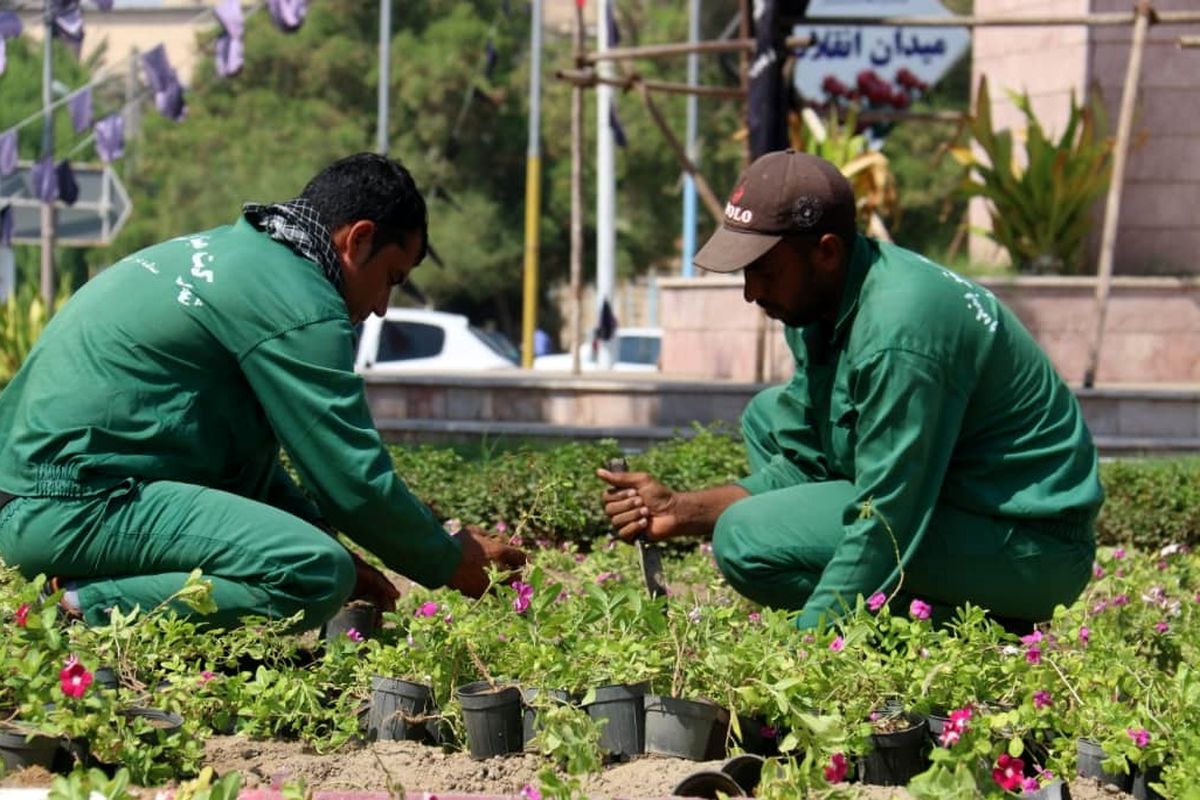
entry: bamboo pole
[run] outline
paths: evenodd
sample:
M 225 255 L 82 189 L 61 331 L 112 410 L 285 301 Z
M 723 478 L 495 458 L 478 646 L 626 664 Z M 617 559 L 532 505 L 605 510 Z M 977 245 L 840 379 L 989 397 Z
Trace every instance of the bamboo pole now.
M 1200 36 L 1181 36 L 1178 43 L 1181 49 L 1200 48 Z
M 582 306 L 583 215 L 582 163 L 583 153 L 583 84 L 574 84 L 571 91 L 571 166 L 570 257 L 569 264 L 571 301 L 568 344 L 571 355 L 571 373 L 578 376 L 581 371 L 580 357 Z M 574 50 L 576 66 L 582 66 L 584 53 L 584 26 L 582 4 L 577 3 L 575 9 Z
M 756 42 L 743 33 L 738 39 L 716 40 L 707 40 L 694 43 L 675 43 L 611 48 L 603 53 L 593 52 L 585 54 L 586 63 L 592 64 L 604 61 L 620 61 L 647 58 L 682 56 L 693 54 L 715 54 L 735 52 L 745 53 L 753 50 Z M 790 49 L 804 48 L 812 44 L 811 36 L 792 36 L 785 40 L 786 47 Z
M 654 101 L 645 85 L 639 84 L 638 91 L 652 118 L 674 153 L 681 167 L 694 179 L 698 193 L 702 201 L 719 226 L 723 220 L 723 207 L 702 175 L 696 168 L 682 144 L 677 138 Z
M 742 99 L 743 93 L 739 88 L 712 86 L 691 86 L 687 84 L 646 79 L 635 73 L 616 78 L 601 76 L 589 68 L 580 70 L 557 70 L 554 77 L 565 82 L 587 88 L 600 84 L 613 86 L 626 90 L 631 89 L 640 84 L 653 91 L 671 94 L 680 94 L 732 99 Z
M 1116 239 L 1125 170 L 1132 131 L 1134 112 L 1149 25 L 1155 16 L 1149 0 L 1139 0 L 1135 17 L 1130 54 L 1120 108 L 1112 171 L 1106 202 L 1096 289 L 1096 322 L 1082 384 L 1087 388 L 1094 387 L 1102 342 L 1112 278 Z

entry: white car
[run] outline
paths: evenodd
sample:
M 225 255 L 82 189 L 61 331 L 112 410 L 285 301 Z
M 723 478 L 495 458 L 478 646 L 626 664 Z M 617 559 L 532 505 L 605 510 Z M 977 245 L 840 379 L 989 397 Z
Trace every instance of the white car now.
M 356 372 L 366 375 L 387 375 L 431 371 L 468 371 L 518 368 L 519 352 L 501 333 L 476 328 L 464 315 L 421 309 L 393 307 L 388 309 L 385 317 L 371 316 L 359 328 L 355 364 Z
M 660 358 L 663 329 L 655 327 L 623 327 L 617 329 L 614 361 L 611 370 L 619 371 L 657 372 L 660 368 Z M 557 353 L 534 358 L 533 369 L 569 372 L 572 368 L 571 353 Z M 601 369 L 599 360 L 589 340 L 579 346 L 581 372 Z

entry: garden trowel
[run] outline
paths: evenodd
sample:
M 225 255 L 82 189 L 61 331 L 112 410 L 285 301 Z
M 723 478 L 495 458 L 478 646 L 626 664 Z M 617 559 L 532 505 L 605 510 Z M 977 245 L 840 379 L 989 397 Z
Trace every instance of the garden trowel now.
M 645 533 L 641 533 L 635 540 L 639 555 L 643 579 L 651 598 L 657 598 L 667 595 L 662 565 L 662 552 L 660 547 L 648 541 Z M 628 466 L 625 457 L 619 457 L 608 460 L 607 468 L 610 472 L 619 473 L 627 472 Z

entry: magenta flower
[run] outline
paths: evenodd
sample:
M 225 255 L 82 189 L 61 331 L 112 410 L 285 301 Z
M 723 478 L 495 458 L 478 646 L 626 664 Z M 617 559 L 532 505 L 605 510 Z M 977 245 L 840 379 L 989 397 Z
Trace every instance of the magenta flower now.
M 519 534 L 514 534 L 508 538 L 508 545 L 515 547 L 524 547 L 524 541 L 523 537 Z
M 763 739 L 770 740 L 776 739 L 778 735 L 778 731 L 774 726 L 768 725 L 763 725 L 760 729 L 759 734 Z
M 706 554 L 712 554 L 712 546 L 710 542 L 702 542 L 699 546 L 700 552 Z
M 512 603 L 515 612 L 519 614 L 524 614 L 528 609 L 530 605 L 533 592 L 533 586 L 520 581 L 516 581 L 511 585 L 517 594 Z
M 199 674 L 198 682 L 202 685 L 207 683 L 217 677 L 216 673 L 209 670 L 204 670 Z
M 1169 630 L 1169 625 L 1166 621 L 1161 621 L 1156 623 L 1154 627 L 1156 632 L 1160 634 L 1166 634 Z
M 756 611 L 748 613 L 748 622 L 753 625 L 761 624 L 761 613 Z
M 18 627 L 25 628 L 27 624 L 27 619 L 31 608 L 28 603 L 22 603 L 17 609 L 14 614 L 14 619 Z
M 1086 647 L 1090 641 L 1090 629 L 1083 625 L 1079 630 L 1079 639 L 1081 644 Z
M 531 784 L 525 784 L 520 791 L 519 796 L 520 800 L 541 800 L 541 795 L 539 790 Z
M 1031 793 L 1039 791 L 1041 787 L 1037 778 L 1031 777 L 1023 778 L 1021 785 L 1023 792 Z
M 616 572 L 606 571 L 596 576 L 595 581 L 596 584 L 601 585 L 610 581 L 619 580 L 619 576 Z
M 912 617 L 919 620 L 928 620 L 931 615 L 932 607 L 928 604 L 919 599 L 914 599 L 910 605 L 909 612 Z
M 848 761 L 843 753 L 839 752 L 832 755 L 829 763 L 824 769 L 824 774 L 827 781 L 832 784 L 843 782 L 847 776 L 849 768 Z
M 1116 607 L 1120 607 L 1126 605 L 1130 602 L 1130 597 L 1126 594 L 1121 594 L 1112 599 L 1112 606 Z
M 1113 550 L 1112 556 L 1115 560 L 1119 560 L 1124 559 L 1126 555 L 1126 551 L 1123 547 L 1119 547 Z
M 1108 602 L 1105 600 L 1100 600 L 1092 606 L 1090 614 L 1094 616 L 1103 613 L 1108 607 Z
M 845 646 L 845 642 L 843 637 L 839 635 L 829 644 L 829 649 L 834 652 L 841 652 Z
M 1197 592 L 1194 598 L 1195 603 L 1200 603 L 1200 592 Z
M 1099 579 L 1103 578 L 1105 574 L 1105 570 L 1098 563 L 1094 563 L 1093 570 L 1093 574 L 1094 578 Z
M 93 675 L 79 661 L 75 655 L 71 655 L 60 672 L 60 687 L 66 696 L 77 699 L 83 696 L 93 680 Z
M 1039 709 L 1049 707 L 1053 705 L 1052 697 L 1048 691 L 1043 690 L 1039 690 L 1034 692 L 1032 700 L 1035 709 Z
M 1021 759 L 1012 757 L 1007 753 L 1002 753 L 998 758 L 992 774 L 995 782 L 1005 791 L 1014 792 L 1022 788 L 1024 763 Z
M 356 628 L 352 627 L 345 632 L 346 637 L 352 641 L 358 643 L 365 641 L 365 637 Z
M 1144 728 L 1127 728 L 1127 733 L 1138 748 L 1145 748 L 1148 744 L 1151 738 L 1149 732 Z
M 496 532 L 501 535 L 507 532 L 508 527 L 505 521 L 501 520 L 496 523 L 495 528 Z
M 972 714 L 970 707 L 964 707 L 951 712 L 949 719 L 945 724 L 939 739 L 940 744 L 945 747 L 950 747 L 957 743 L 969 728 L 969 724 Z
M 872 613 L 878 612 L 887 602 L 887 596 L 882 592 L 876 592 L 869 597 L 867 601 L 867 606 Z
M 443 622 L 447 625 L 451 625 L 453 621 L 453 617 L 451 613 L 447 613 L 443 618 Z
M 1169 567 L 1168 563 L 1165 559 L 1161 559 L 1157 562 L 1156 566 L 1159 571 L 1164 571 Z
M 435 602 L 431 601 L 427 601 L 420 606 L 414 613 L 414 616 L 429 618 L 437 615 L 439 611 L 439 605 Z

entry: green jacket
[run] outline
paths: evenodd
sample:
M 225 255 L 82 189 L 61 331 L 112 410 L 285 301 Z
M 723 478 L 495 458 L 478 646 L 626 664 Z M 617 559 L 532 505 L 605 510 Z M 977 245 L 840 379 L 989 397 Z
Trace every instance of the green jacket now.
M 897 551 L 905 564 L 921 542 L 936 504 L 942 503 L 980 514 L 1060 523 L 1091 537 L 1090 525 L 1103 499 L 1096 452 L 1075 397 L 1021 323 L 990 291 L 908 250 L 859 236 L 853 251 L 836 324 L 786 328 L 785 335 L 795 358 L 795 374 L 778 407 L 776 433 L 784 453 L 740 484 L 753 494 L 815 480 L 850 480 L 858 492 L 844 513 L 845 536 L 796 624 L 814 626 L 820 617 L 898 580 Z
M 19 496 L 82 496 L 101 493 L 125 481 L 177 481 L 220 489 L 271 504 L 310 521 L 323 518 L 380 557 L 387 566 L 429 587 L 443 585 L 461 561 L 461 545 L 443 531 L 428 508 L 414 497 L 399 478 L 370 416 L 362 379 L 353 372 L 353 334 L 344 300 L 318 267 L 239 219 L 236 224 L 164 242 L 129 256 L 87 283 L 52 320 L 16 376 L 0 396 L 0 490 Z M 320 507 L 308 501 L 278 463 L 280 443 Z

